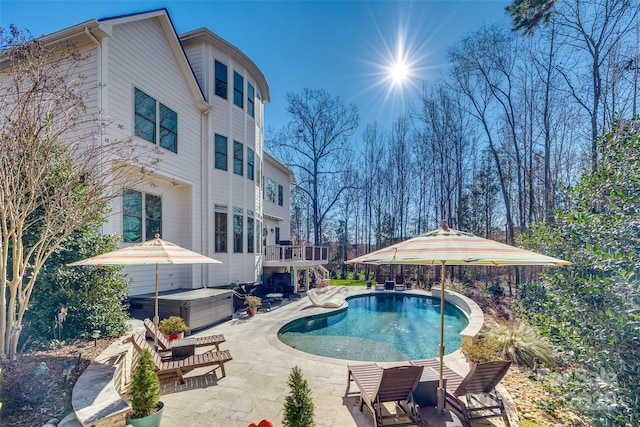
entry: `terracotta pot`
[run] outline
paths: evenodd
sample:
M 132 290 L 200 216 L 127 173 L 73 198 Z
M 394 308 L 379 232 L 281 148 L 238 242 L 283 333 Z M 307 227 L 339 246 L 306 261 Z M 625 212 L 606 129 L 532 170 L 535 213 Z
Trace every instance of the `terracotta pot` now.
M 257 312 L 257 307 L 248 307 L 246 308 L 248 316 L 254 316 Z
M 181 333 L 169 334 L 165 334 L 166 338 L 170 341 L 178 339 L 183 339 L 184 337 L 184 332 L 179 332 Z

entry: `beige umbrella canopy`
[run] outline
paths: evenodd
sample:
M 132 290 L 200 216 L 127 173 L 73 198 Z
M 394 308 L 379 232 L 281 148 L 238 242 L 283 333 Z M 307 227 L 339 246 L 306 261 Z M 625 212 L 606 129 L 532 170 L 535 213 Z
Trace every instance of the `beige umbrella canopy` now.
M 444 296 L 446 265 L 491 265 L 496 266 L 537 265 L 546 266 L 550 265 L 563 266 L 570 265 L 570 262 L 540 254 L 476 236 L 472 234 L 452 229 L 443 221 L 441 228 L 426 233 L 418 236 L 347 261 L 347 263 L 354 263 L 376 265 L 441 265 L 441 292 L 440 335 L 439 356 L 440 368 L 438 394 L 438 413 L 442 412 L 444 405 L 443 371 L 444 343 Z
M 93 265 L 97 266 L 134 265 L 142 265 L 155 264 L 155 302 L 154 323 L 157 327 L 159 322 L 158 313 L 158 266 L 161 264 L 221 264 L 222 262 L 189 250 L 167 241 L 161 239 L 157 233 L 154 239 L 136 245 L 120 249 L 72 263 L 67 266 Z

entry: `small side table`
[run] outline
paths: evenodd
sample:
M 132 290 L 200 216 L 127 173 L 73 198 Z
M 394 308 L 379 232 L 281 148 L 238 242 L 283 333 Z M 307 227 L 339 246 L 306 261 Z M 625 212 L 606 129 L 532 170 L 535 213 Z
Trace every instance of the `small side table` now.
M 195 354 L 195 348 L 196 338 L 184 338 L 171 341 L 171 351 L 172 357 L 187 357 L 191 356 Z
M 437 405 L 437 389 L 439 381 L 439 375 L 437 371 L 430 367 L 424 367 L 422 375 L 414 393 L 414 397 L 416 402 L 420 407 L 435 406 Z M 446 390 L 446 377 L 445 377 L 443 385 Z
M 270 294 L 266 294 L 265 297 L 268 301 L 275 301 L 279 300 L 281 301 L 283 297 L 283 294 L 281 293 L 268 293 Z

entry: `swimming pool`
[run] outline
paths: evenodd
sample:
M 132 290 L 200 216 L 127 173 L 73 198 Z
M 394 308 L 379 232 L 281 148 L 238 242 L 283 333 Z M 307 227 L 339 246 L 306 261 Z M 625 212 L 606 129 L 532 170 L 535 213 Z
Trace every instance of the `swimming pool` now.
M 427 296 L 399 293 L 372 293 L 362 296 L 347 297 L 349 307 L 345 309 L 324 314 L 294 320 L 281 328 L 278 333 L 279 339 L 286 344 L 301 351 L 317 355 L 342 359 L 381 362 L 438 357 L 440 310 L 440 300 Z M 452 353 L 461 346 L 460 332 L 468 325 L 467 317 L 460 309 L 449 303 L 445 303 L 445 349 Z

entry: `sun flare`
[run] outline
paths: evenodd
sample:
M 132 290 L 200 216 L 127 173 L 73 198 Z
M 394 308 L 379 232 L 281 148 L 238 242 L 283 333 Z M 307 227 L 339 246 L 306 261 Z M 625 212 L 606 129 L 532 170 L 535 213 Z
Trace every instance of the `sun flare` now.
M 400 60 L 390 66 L 390 77 L 393 83 L 397 85 L 402 83 L 409 77 L 410 71 L 408 65 L 404 61 Z
M 362 75 L 369 83 L 359 95 L 365 96 L 370 102 L 371 108 L 377 108 L 380 117 L 393 116 L 398 116 L 406 113 L 408 105 L 421 91 L 425 82 L 433 76 L 433 71 L 443 66 L 432 62 L 436 45 L 431 29 L 426 33 L 422 30 L 429 27 L 420 21 L 414 21 L 415 16 L 410 14 L 406 16 L 393 17 L 393 22 L 376 23 L 377 37 L 371 37 L 367 39 L 370 46 L 366 51 L 368 55 L 362 62 L 371 70 Z

